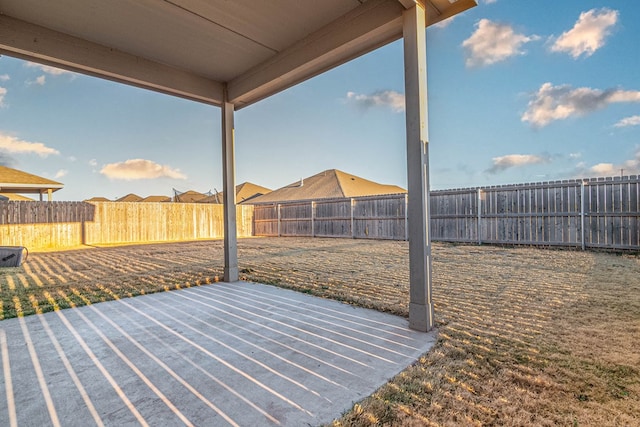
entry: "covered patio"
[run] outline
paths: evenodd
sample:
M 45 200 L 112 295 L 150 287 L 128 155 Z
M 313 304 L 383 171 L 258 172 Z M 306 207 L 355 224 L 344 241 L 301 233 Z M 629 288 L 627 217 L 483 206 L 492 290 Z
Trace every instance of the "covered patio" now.
M 63 188 L 64 184 L 15 169 L 4 166 L 0 166 L 0 197 L 2 194 L 9 195 L 32 194 L 38 194 L 41 202 L 43 199 L 45 193 L 48 201 L 52 201 L 52 193 Z
M 225 282 L 238 281 L 236 222 L 234 112 L 398 39 L 404 38 L 406 134 L 411 289 L 410 328 L 426 331 L 433 327 L 433 305 L 431 299 L 431 253 L 429 231 L 429 175 L 427 113 L 426 27 L 456 15 L 476 5 L 476 0 L 343 0 L 311 1 L 285 0 L 281 2 L 174 0 L 153 1 L 116 0 L 109 2 L 98 0 L 4 0 L 0 7 L 0 53 L 48 65 L 95 76 L 221 107 L 224 209 L 225 215 Z
M 405 320 L 372 312 L 372 318 L 356 313 L 363 330 L 332 321 L 321 331 L 311 332 L 315 350 L 337 352 L 329 358 L 333 366 L 361 378 L 353 383 L 307 367 L 292 378 L 282 378 L 280 367 L 272 371 L 229 377 L 234 387 L 249 387 L 256 396 L 235 402 L 226 410 L 212 408 L 213 402 L 191 384 L 219 372 L 212 364 L 199 369 L 184 358 L 210 358 L 226 366 L 212 351 L 191 339 L 197 324 L 207 328 L 219 325 L 214 305 L 228 297 L 227 308 L 265 304 L 269 307 L 263 316 L 251 311 L 229 333 L 237 336 L 240 327 L 270 339 L 269 356 L 288 366 L 297 357 L 293 352 L 309 352 L 319 366 L 328 362 L 326 355 L 281 347 L 289 339 L 270 337 L 269 322 L 294 310 L 289 300 L 304 296 L 269 296 L 270 302 L 260 300 L 267 289 L 237 282 L 239 277 L 237 252 L 234 135 L 234 112 L 395 40 L 404 38 L 410 273 L 409 328 L 425 333 L 433 328 L 433 303 L 431 299 L 431 244 L 429 234 L 429 174 L 426 87 L 426 27 L 477 5 L 475 0 L 343 0 L 312 1 L 286 0 L 280 2 L 179 0 L 50 0 L 5 0 L 0 6 L 0 53 L 221 107 L 225 227 L 224 252 L 224 281 L 233 285 L 158 295 L 45 315 L 2 322 L 1 339 L 6 398 L 1 404 L 13 426 L 22 420 L 31 425 L 36 409 L 49 409 L 43 419 L 57 425 L 61 416 L 84 413 L 83 421 L 100 413 L 105 424 L 137 423 L 187 424 L 186 420 L 223 419 L 239 425 L 256 425 L 256 420 L 293 425 L 327 421 L 345 408 L 374 389 L 427 349 L 432 336 L 409 331 Z M 20 371 L 43 391 L 33 402 L 20 388 L 9 388 Z M 317 316 L 326 301 L 314 299 L 294 304 L 302 317 Z M 75 388 L 68 400 L 48 385 L 68 374 Z M 223 329 L 205 333 L 234 358 L 246 343 L 223 346 Z M 223 292 L 228 295 L 201 296 L 194 307 L 182 306 L 196 292 Z M 152 359 L 151 372 L 144 372 L 128 359 Z M 48 351 L 63 364 L 45 365 L 40 351 Z M 167 354 L 147 354 L 142 348 L 166 345 Z M 372 362 L 394 366 L 391 370 L 379 369 L 383 378 L 373 375 Z M 333 334 L 353 334 L 357 343 L 345 345 Z M 285 391 L 299 393 L 293 398 L 266 384 L 266 376 Z M 77 340 L 82 348 L 66 349 L 61 347 L 67 338 Z M 146 298 L 157 298 L 166 310 L 157 310 Z M 63 356 L 68 350 L 78 355 L 78 365 Z M 191 391 L 188 403 L 185 392 L 174 394 L 179 385 Z M 109 407 L 98 409 L 90 402 L 104 400 Z M 174 310 L 183 314 L 163 321 Z M 110 374 L 112 366 L 121 377 L 120 381 Z M 250 413 L 260 415 L 248 421 L 242 418 Z M 353 394 L 339 394 L 344 389 L 354 389 Z M 66 338 L 57 338 L 56 327 Z M 35 348 L 42 341 L 48 349 Z M 349 349 L 342 356 L 337 347 Z M 124 347 L 109 345 L 119 340 Z M 353 332 L 338 332 L 342 327 Z

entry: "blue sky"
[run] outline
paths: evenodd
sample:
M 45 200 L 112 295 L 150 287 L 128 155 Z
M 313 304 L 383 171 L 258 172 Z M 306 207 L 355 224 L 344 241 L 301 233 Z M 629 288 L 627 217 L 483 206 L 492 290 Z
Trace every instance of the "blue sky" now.
M 633 0 L 536 0 L 480 0 L 480 6 L 427 31 L 430 162 L 432 190 L 600 176 L 640 174 L 640 2 Z M 112 199 L 131 193 L 142 195 L 172 195 L 172 189 L 204 192 L 222 188 L 220 133 L 220 109 L 78 74 L 72 74 L 4 56 L 0 57 L 0 163 L 65 183 L 65 188 L 55 194 L 54 200 L 80 200 L 99 195 Z M 236 182 L 248 181 L 274 189 L 332 167 L 382 183 L 406 186 L 406 162 L 402 41 L 398 41 L 236 113 Z

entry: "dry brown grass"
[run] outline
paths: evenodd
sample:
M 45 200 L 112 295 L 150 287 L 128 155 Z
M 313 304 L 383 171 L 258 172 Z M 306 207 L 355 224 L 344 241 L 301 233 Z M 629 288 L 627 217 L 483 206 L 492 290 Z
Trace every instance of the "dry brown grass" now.
M 593 252 L 433 244 L 434 293 L 439 339 L 433 350 L 335 422 L 333 426 L 512 425 L 640 425 L 640 257 Z M 222 242 L 197 242 L 97 249 L 31 255 L 29 262 L 22 268 L 0 270 L 1 316 L 6 317 L 216 281 L 222 272 Z M 248 239 L 239 241 L 242 276 L 249 280 L 273 284 L 406 316 L 408 303 L 408 247 L 406 242 L 324 239 Z

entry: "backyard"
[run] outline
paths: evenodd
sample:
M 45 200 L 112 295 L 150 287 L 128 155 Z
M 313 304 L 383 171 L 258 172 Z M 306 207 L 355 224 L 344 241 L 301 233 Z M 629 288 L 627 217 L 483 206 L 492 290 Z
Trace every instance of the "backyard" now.
M 439 338 L 435 347 L 390 382 L 334 422 L 334 426 L 419 425 L 640 425 L 640 290 L 640 255 L 531 248 L 441 244 L 433 245 L 433 289 Z M 161 291 L 215 283 L 222 278 L 222 241 L 192 242 L 96 248 L 32 254 L 21 268 L 0 269 L 1 319 Z M 241 275 L 242 279 L 289 288 L 404 316 L 408 315 L 408 242 L 338 239 L 280 238 L 249 238 L 238 241 Z

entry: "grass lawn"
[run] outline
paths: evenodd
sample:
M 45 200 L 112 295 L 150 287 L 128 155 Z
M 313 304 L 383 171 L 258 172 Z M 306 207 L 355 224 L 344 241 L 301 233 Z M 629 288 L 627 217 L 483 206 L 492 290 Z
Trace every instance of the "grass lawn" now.
M 433 244 L 434 297 L 439 338 L 435 348 L 363 402 L 358 403 L 333 426 L 512 425 L 573 425 L 577 426 L 640 425 L 640 256 L 598 252 Z M 74 251 L 31 254 L 27 263 L 16 269 L 0 269 L 0 318 L 5 318 L 184 287 L 213 283 L 222 275 L 222 244 L 219 240 L 184 243 L 89 249 Z M 337 239 L 259 238 L 239 240 L 240 268 L 244 279 L 295 289 L 312 294 L 406 316 L 408 304 L 408 244 L 403 242 Z

